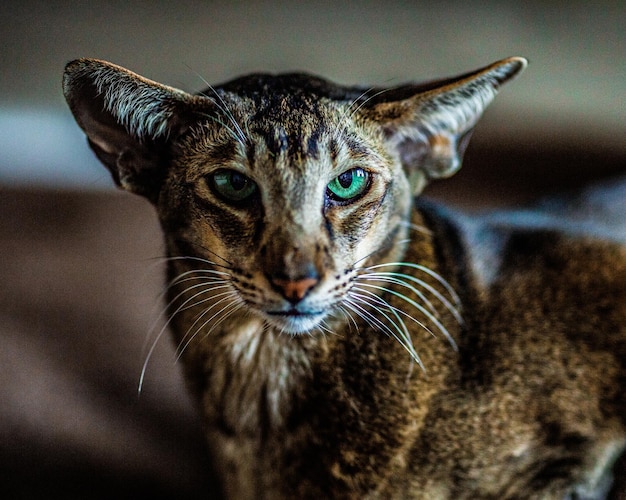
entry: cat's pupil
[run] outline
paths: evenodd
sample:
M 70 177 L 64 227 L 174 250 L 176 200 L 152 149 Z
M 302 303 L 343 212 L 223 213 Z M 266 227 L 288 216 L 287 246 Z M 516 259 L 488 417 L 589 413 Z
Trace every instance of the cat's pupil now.
M 242 202 L 250 197 L 256 192 L 257 186 L 253 181 L 243 174 L 233 170 L 222 169 L 217 171 L 208 178 L 209 184 L 214 193 L 226 201 L 235 202 Z
M 241 174 L 235 172 L 231 174 L 231 177 L 230 182 L 231 186 L 234 190 L 239 191 L 245 188 L 247 184 L 248 181 L 246 177 Z
M 345 172 L 338 177 L 339 184 L 344 188 L 349 188 L 351 185 L 353 181 L 353 171 L 351 170 L 346 172 Z

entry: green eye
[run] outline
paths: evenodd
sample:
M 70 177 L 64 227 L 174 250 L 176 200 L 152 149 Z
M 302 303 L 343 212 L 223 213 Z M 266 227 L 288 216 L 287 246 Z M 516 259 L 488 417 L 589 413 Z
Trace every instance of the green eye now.
M 346 202 L 354 200 L 364 194 L 368 190 L 370 177 L 368 172 L 361 168 L 357 167 L 343 173 L 331 181 L 327 186 L 327 193 L 329 197 L 335 201 L 342 202 Z
M 214 191 L 220 196 L 227 201 L 236 202 L 242 202 L 249 198 L 256 193 L 257 189 L 256 183 L 238 171 L 222 169 L 217 171 L 211 175 L 210 182 Z

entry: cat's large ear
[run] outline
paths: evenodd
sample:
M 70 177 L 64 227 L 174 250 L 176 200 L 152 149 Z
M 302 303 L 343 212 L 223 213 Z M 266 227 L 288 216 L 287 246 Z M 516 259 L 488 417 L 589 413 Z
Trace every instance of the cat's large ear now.
M 430 179 L 449 177 L 460 168 L 463 155 L 473 129 L 486 107 L 496 95 L 501 85 L 518 75 L 528 64 L 525 58 L 513 57 L 495 63 L 477 71 L 451 79 L 423 85 L 410 85 L 384 91 L 363 106 L 363 113 L 382 127 L 390 146 L 398 152 L 400 159 L 410 178 L 415 192 L 419 192 Z
M 65 69 L 63 81 L 64 95 L 77 122 L 87 135 L 90 145 L 98 157 L 110 171 L 116 184 L 125 189 L 144 196 L 155 202 L 167 168 L 169 142 L 185 130 L 192 115 L 192 104 L 196 98 L 182 91 L 153 82 L 116 65 L 107 62 L 91 59 L 80 59 L 69 63 Z

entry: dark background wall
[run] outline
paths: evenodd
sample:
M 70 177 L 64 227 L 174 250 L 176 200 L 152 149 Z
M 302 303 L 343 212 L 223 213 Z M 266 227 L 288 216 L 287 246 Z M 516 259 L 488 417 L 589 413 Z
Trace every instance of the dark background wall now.
M 65 62 L 78 57 L 95 57 L 110 60 L 148 77 L 193 92 L 205 87 L 203 79 L 215 83 L 251 71 L 307 70 L 343 83 L 389 84 L 440 77 L 464 72 L 510 55 L 525 55 L 532 62 L 526 74 L 504 91 L 486 115 L 475 137 L 477 145 L 499 148 L 516 141 L 536 149 L 550 147 L 560 150 L 574 147 L 622 158 L 626 153 L 626 104 L 626 4 L 622 2 L 497 1 L 475 2 L 394 1 L 312 2 L 282 1 L 139 1 L 48 2 L 31 0 L 7 1 L 0 6 L 0 184 L 38 184 L 92 188 L 110 187 L 109 180 L 87 150 L 80 132 L 71 121 L 60 91 L 60 77 Z M 530 167 L 529 175 L 520 177 L 538 176 Z

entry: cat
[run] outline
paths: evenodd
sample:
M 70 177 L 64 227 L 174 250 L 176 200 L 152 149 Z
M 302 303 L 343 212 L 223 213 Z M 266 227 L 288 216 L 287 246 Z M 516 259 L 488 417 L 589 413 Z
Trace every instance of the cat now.
M 626 445 L 626 406 L 621 390 L 625 382 L 626 336 L 626 184 L 579 194 L 575 205 L 569 197 L 522 210 L 479 216 L 461 214 L 419 197 L 428 182 L 455 174 L 475 125 L 500 88 L 528 66 L 524 58 L 512 57 L 456 78 L 387 88 L 345 87 L 308 74 L 251 74 L 193 95 L 147 79 L 106 61 L 75 59 L 65 68 L 63 90 L 70 108 L 96 154 L 121 188 L 145 197 L 156 207 L 168 254 L 168 319 L 189 389 L 202 415 L 207 440 L 225 498 L 603 498 L 611 488 L 612 467 Z

